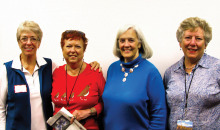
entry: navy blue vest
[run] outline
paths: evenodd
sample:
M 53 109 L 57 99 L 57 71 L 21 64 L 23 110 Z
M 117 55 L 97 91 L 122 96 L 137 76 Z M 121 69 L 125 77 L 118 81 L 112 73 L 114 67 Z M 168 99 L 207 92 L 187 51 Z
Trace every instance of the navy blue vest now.
M 13 60 L 9 62 L 5 63 L 6 69 L 7 69 L 8 87 L 7 105 L 6 124 L 6 130 L 15 130 L 13 129 L 20 130 L 31 130 L 31 114 L 29 88 L 25 77 L 23 72 L 22 71 L 17 69 L 11 68 Z M 38 73 L 39 73 L 40 89 L 41 96 L 42 100 L 43 110 L 45 119 L 46 121 L 49 117 L 53 116 L 53 111 L 51 98 L 52 86 L 52 62 L 50 59 L 44 58 L 47 62 L 48 63 L 40 67 Z M 17 85 L 26 85 L 27 91 L 28 92 L 15 93 L 15 86 Z M 48 124 L 47 126 L 47 130 L 52 129 Z

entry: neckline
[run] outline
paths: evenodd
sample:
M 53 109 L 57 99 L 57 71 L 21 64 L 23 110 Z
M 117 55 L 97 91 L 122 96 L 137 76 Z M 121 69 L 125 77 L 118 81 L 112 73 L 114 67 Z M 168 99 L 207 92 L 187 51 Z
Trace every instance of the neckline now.
M 120 58 L 121 64 L 124 66 L 122 67 L 129 68 L 133 68 L 136 64 L 140 64 L 141 61 L 143 61 L 142 55 L 140 53 L 139 56 L 135 59 L 132 61 L 125 63 L 123 58 Z
M 84 73 L 88 68 L 88 64 L 86 62 L 86 66 L 84 70 L 83 71 L 81 70 L 82 71 L 79 75 L 83 75 Z M 66 69 L 66 64 L 64 64 L 62 68 L 63 68 L 63 72 L 66 73 L 65 67 Z M 76 78 L 77 76 L 78 75 L 75 76 L 69 75 L 67 72 L 67 77 Z M 84 63 L 85 63 L 85 62 L 84 61 Z

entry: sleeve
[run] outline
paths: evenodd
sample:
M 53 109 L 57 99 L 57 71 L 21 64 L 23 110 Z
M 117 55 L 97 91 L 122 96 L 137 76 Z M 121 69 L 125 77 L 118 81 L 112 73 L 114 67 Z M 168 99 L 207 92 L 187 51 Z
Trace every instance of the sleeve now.
M 53 102 L 54 95 L 55 97 L 56 94 L 56 90 L 55 92 L 56 88 L 55 86 L 57 86 L 57 82 L 56 82 L 58 78 L 57 77 L 58 74 L 59 76 L 58 69 L 54 69 L 56 70 L 53 70 L 52 79 L 53 79 L 52 86 L 51 98 Z M 60 80 L 61 80 L 61 79 L 60 78 Z
M 52 61 L 52 73 L 53 73 L 55 69 L 59 67 L 56 63 Z
M 150 101 L 149 102 L 149 109 L 150 121 L 150 125 L 149 129 L 157 130 L 162 130 L 166 128 L 167 114 L 167 109 L 165 95 L 165 91 L 163 83 L 162 78 L 159 73 L 159 72 L 155 71 L 157 72 L 154 71 L 154 75 L 156 76 L 150 76 L 150 79 L 147 87 L 148 89 L 148 93 Z
M 100 116 L 98 115 L 102 112 L 103 108 L 102 94 L 103 94 L 105 84 L 105 80 L 103 76 L 103 73 L 99 73 L 97 78 L 98 82 L 97 80 L 98 86 L 99 96 L 99 100 L 98 104 L 93 107 L 95 108 L 97 112 L 97 116 Z
M 167 85 L 169 81 L 170 77 L 170 73 L 169 75 L 170 71 L 170 69 L 167 69 L 164 74 L 163 81 L 163 82 L 165 89 L 165 93 L 167 88 L 168 88 Z M 170 115 L 170 108 L 169 108 L 167 100 L 166 99 L 167 113 L 167 120 Z M 168 125 L 167 124 L 166 129 L 169 129 L 170 126 Z
M 216 73 L 218 74 L 216 74 L 217 78 L 217 82 L 220 89 L 220 59 L 217 65 L 217 69 Z
M 7 74 L 6 68 L 3 64 L 0 68 L 0 128 L 1 130 L 5 130 L 6 122 L 6 108 L 7 92 L 8 94 L 7 89 L 8 87 Z
M 168 80 L 167 82 L 168 78 L 169 80 L 168 76 L 169 78 L 168 71 L 167 69 L 164 74 L 163 81 L 163 83 L 166 90 L 167 88 L 167 84 Z

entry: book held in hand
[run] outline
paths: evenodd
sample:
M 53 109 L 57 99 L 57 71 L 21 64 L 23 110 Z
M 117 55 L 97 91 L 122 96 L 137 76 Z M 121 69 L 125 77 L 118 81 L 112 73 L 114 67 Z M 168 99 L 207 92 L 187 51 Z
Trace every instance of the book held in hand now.
M 60 111 L 55 114 L 57 115 L 53 115 L 55 116 L 49 118 L 47 121 L 47 123 L 51 126 L 56 130 L 85 130 L 87 129 L 76 120 L 73 120 L 75 121 L 71 124 L 70 125 L 70 121 L 73 115 L 67 110 L 63 107 L 62 107 Z

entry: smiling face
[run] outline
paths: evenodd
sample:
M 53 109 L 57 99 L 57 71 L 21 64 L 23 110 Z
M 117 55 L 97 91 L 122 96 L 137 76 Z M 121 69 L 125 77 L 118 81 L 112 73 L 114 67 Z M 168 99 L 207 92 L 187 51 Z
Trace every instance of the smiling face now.
M 38 40 L 37 36 L 34 32 L 30 31 L 24 31 L 26 32 L 22 32 L 20 36 L 20 40 L 18 42 L 20 48 L 22 52 L 22 55 L 27 56 L 36 56 L 37 49 L 38 49 L 40 45 L 40 41 Z
M 185 61 L 186 60 L 194 62 L 198 62 L 203 55 L 206 48 L 204 35 L 204 31 L 199 27 L 193 30 L 194 31 L 190 30 L 191 29 L 185 31 L 182 39 L 182 43 L 179 44 L 183 51 L 185 57 Z
M 84 44 L 82 39 L 79 40 L 75 39 L 74 40 L 70 39 L 66 40 L 65 38 L 64 43 L 65 43 L 62 50 L 63 51 L 63 55 L 68 65 L 69 64 L 80 63 L 82 60 L 84 56 L 84 48 L 83 46 Z
M 120 52 L 124 59 L 125 64 L 127 62 L 128 62 L 132 61 L 138 57 L 139 55 L 139 49 L 141 46 L 141 45 L 138 41 L 138 39 L 135 31 L 131 28 L 132 29 L 129 29 L 125 32 L 119 37 L 119 46 Z

